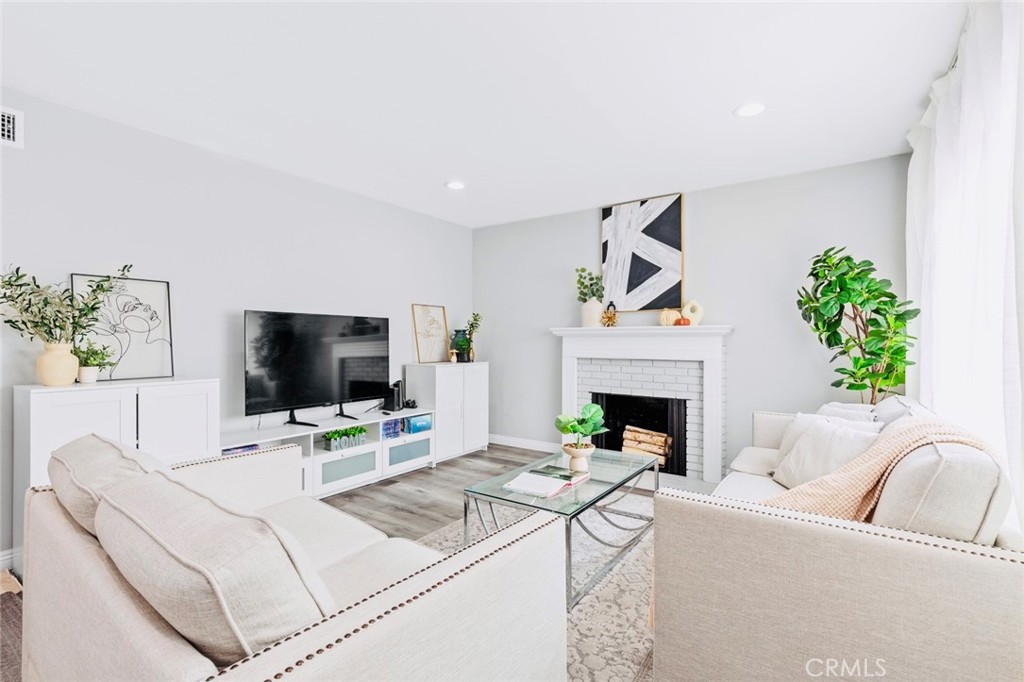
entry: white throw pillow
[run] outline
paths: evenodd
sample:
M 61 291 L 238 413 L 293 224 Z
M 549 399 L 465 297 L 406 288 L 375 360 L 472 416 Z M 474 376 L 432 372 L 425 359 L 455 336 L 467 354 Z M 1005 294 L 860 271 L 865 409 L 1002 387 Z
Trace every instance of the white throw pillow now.
M 91 433 L 74 440 L 52 452 L 47 468 L 52 487 L 61 505 L 87 532 L 96 535 L 95 517 L 101 494 L 106 488 L 118 482 L 164 468 L 164 464 L 152 456 L 124 444 L 108 440 Z
M 818 409 L 816 413 L 819 415 L 844 418 L 853 421 L 873 422 L 877 420 L 869 405 L 867 410 L 845 405 L 829 403 Z
M 877 439 L 878 435 L 849 427 L 825 422 L 818 422 L 810 426 L 779 464 L 773 475 L 774 480 L 787 488 L 791 488 L 832 473 L 865 452 Z
M 833 401 L 825 404 L 825 406 L 829 407 L 859 411 L 869 412 L 873 411 L 875 406 L 871 404 L 859 403 L 847 403 L 837 401 Z
M 786 429 L 783 435 L 779 448 L 780 461 L 790 452 L 797 441 L 814 423 L 829 423 L 850 428 L 867 433 L 878 434 L 885 425 L 881 422 L 855 421 L 833 416 L 815 415 L 798 413 Z
M 874 407 L 874 412 L 878 420 L 890 425 L 899 419 L 907 416 L 923 418 L 936 418 L 935 413 L 915 399 L 900 395 L 893 395 L 883 400 Z

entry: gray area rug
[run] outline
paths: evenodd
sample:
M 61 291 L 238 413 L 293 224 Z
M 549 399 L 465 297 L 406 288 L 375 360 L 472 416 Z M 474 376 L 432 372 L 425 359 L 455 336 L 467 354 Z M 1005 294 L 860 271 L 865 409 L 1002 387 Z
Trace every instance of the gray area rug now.
M 568 633 L 568 671 L 570 680 L 584 682 L 651 682 L 653 678 L 653 636 L 647 625 L 648 607 L 651 594 L 653 551 L 653 532 L 649 533 L 599 581 L 569 614 Z M 582 585 L 616 550 L 605 547 L 576 528 L 573 535 L 574 585 Z M 449 554 L 462 547 L 464 525 L 459 520 L 419 539 L 420 543 Z M 593 512 L 587 512 L 581 518 L 600 538 L 621 544 L 630 534 L 610 527 Z M 640 495 L 629 495 L 616 504 L 616 508 L 651 515 L 653 498 Z M 504 525 L 523 516 L 524 512 L 505 507 L 496 507 L 499 521 Z M 479 519 L 474 517 L 471 524 L 471 541 L 484 535 Z M 640 522 L 622 518 L 621 525 L 632 526 Z M 484 515 L 490 524 L 489 510 L 484 506 Z
M 6 592 L 0 595 L 0 682 L 21 682 L 22 610 L 22 593 Z

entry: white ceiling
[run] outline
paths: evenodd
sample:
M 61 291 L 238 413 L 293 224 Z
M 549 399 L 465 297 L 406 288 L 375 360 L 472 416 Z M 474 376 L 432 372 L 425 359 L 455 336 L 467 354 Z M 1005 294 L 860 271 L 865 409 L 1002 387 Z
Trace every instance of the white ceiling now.
M 481 3 L 473 4 L 191 3 L 25 4 L 3 2 L 2 75 L 4 85 L 145 130 L 472 227 L 574 211 L 676 191 L 687 191 L 855 162 L 909 151 L 904 137 L 923 112 L 930 83 L 949 67 L 965 15 L 965 3 Z M 736 119 L 730 111 L 751 99 L 766 102 L 768 112 L 754 119 Z M 457 177 L 468 189 L 455 193 L 442 185 Z

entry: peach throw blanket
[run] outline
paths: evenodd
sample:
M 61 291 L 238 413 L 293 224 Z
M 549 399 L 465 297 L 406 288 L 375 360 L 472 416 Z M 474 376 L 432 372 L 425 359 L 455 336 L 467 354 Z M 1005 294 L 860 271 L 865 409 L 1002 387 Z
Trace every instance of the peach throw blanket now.
M 975 436 L 954 425 L 941 421 L 912 418 L 886 428 L 868 450 L 831 474 L 810 481 L 759 503 L 763 505 L 857 521 L 868 519 L 876 504 L 889 475 L 902 458 L 920 446 L 935 443 L 957 443 L 987 451 L 987 446 Z

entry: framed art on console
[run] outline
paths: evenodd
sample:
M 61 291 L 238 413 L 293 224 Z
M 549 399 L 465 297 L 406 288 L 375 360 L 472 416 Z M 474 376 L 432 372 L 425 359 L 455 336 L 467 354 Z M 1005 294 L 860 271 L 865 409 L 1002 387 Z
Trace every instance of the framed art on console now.
M 417 362 L 422 363 L 432 363 L 448 361 L 448 353 L 449 339 L 445 307 L 425 304 L 412 304 L 413 323 L 417 354 Z

